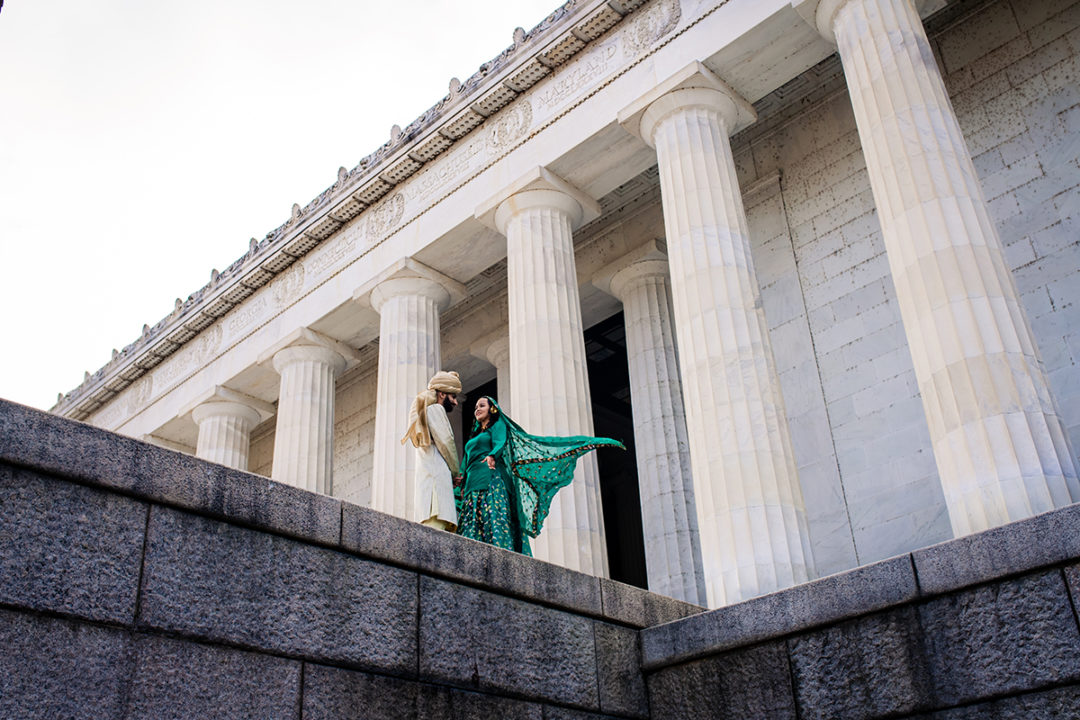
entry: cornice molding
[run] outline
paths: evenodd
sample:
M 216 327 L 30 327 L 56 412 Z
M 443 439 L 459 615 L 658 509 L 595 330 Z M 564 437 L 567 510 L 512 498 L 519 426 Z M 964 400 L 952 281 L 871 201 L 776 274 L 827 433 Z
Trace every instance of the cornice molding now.
M 614 27 L 648 0 L 569 0 L 529 32 L 517 27 L 513 43 L 462 83 L 456 77 L 450 80 L 448 94 L 403 129 L 394 125 L 388 141 L 364 158 L 351 170 L 339 168 L 337 181 L 304 206 L 294 203 L 288 220 L 261 239 L 251 238 L 248 251 L 222 271 L 212 270 L 210 282 L 183 300 L 177 298 L 173 312 L 153 325 L 144 325 L 141 337 L 118 352 L 115 348 L 110 362 L 92 374 L 87 373 L 84 382 L 67 394 L 60 394 L 51 412 L 80 420 L 85 419 L 332 235 L 383 199 L 392 190 L 452 147 L 530 88 Z

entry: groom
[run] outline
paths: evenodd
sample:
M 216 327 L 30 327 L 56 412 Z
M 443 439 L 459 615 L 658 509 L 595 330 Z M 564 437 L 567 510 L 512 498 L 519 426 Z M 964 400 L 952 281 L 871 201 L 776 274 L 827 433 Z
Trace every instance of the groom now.
M 416 449 L 415 506 L 416 519 L 424 525 L 453 532 L 457 529 L 458 520 L 453 491 L 453 481 L 460 477 L 459 461 L 453 434 L 447 415 L 457 406 L 457 396 L 461 391 L 461 383 L 457 372 L 443 372 L 433 375 L 426 390 L 417 395 L 410 409 L 408 430 L 401 444 L 409 440 Z

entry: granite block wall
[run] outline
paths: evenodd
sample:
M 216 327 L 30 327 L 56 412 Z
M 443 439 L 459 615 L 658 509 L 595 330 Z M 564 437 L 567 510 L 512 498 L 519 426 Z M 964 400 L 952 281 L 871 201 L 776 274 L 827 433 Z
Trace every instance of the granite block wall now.
M 1076 612 L 1080 572 L 1080 504 L 877 563 L 778 593 L 641 631 L 643 662 L 653 718 L 1080 718 L 1080 627 Z
M 331 497 L 311 493 L 0 400 L 0 718 L 528 718 L 533 720 L 621 718 L 1080 718 L 1080 504 L 868 565 L 734 605 L 709 611 L 410 523 Z
M 390 718 L 397 717 L 648 718 L 637 636 L 638 628 L 682 617 L 701 609 L 611 581 L 594 578 L 427 528 L 334 498 L 311 493 L 0 400 L 0 648 L 0 718 Z

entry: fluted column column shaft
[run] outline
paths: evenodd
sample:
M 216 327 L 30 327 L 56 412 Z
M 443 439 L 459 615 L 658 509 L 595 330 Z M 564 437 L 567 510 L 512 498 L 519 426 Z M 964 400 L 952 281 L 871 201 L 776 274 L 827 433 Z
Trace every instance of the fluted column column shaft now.
M 530 432 L 542 435 L 592 435 L 593 425 L 578 284 L 571 227 L 582 215 L 577 202 L 560 191 L 544 189 L 518 193 L 501 205 L 496 220 L 507 238 L 510 346 L 511 402 L 515 419 Z M 593 575 L 606 576 L 608 572 L 601 499 L 595 455 L 591 453 L 579 460 L 573 483 L 556 495 L 542 533 L 532 544 L 536 557 Z
M 400 517 L 412 519 L 415 493 L 415 450 L 410 443 L 402 444 L 401 439 L 407 430 L 409 409 L 417 394 L 427 388 L 430 378 L 441 369 L 440 326 L 440 310 L 450 302 L 448 292 L 434 281 L 422 278 L 395 278 L 382 282 L 372 294 L 372 304 L 380 314 L 379 352 L 372 480 L 372 508 Z
M 280 387 L 272 469 L 272 477 L 276 480 L 308 490 L 330 494 L 332 489 L 334 407 L 336 378 L 344 368 L 346 361 L 340 354 L 326 347 L 309 345 L 286 347 L 273 355 L 273 366 L 280 375 Z
M 642 119 L 642 135 L 654 143 L 658 157 L 677 337 L 707 594 L 710 606 L 724 605 L 806 581 L 813 571 L 803 501 L 796 473 L 789 432 L 752 259 L 746 221 L 728 135 L 734 104 L 729 95 L 710 88 L 675 89 L 649 106 Z
M 492 342 L 487 348 L 486 357 L 496 368 L 497 392 L 500 404 L 505 412 L 512 414 L 510 397 L 511 393 L 510 342 L 508 336 L 506 338 Z
M 682 393 L 676 351 L 667 264 L 663 259 L 635 263 L 616 274 L 611 281 L 611 290 L 623 303 L 630 385 L 648 584 L 651 591 L 700 605 L 707 603 Z
M 196 457 L 244 471 L 248 470 L 248 463 L 250 448 L 250 433 L 259 424 L 260 416 L 257 410 L 241 403 L 228 401 L 211 401 L 196 406 L 192 411 L 192 417 L 198 427 L 198 435 Z
M 1044 369 L 962 134 L 920 19 L 910 0 L 833 0 L 818 7 L 818 27 L 835 36 L 847 80 L 902 317 L 909 342 L 954 534 L 972 533 L 1080 500 L 1075 459 L 1048 387 Z

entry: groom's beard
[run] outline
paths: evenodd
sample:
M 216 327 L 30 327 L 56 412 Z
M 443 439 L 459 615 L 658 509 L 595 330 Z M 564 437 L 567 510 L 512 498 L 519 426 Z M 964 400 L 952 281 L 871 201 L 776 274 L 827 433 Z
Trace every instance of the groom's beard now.
M 445 410 L 448 415 L 453 412 L 455 405 L 451 403 L 450 398 L 445 398 L 441 403 Z

